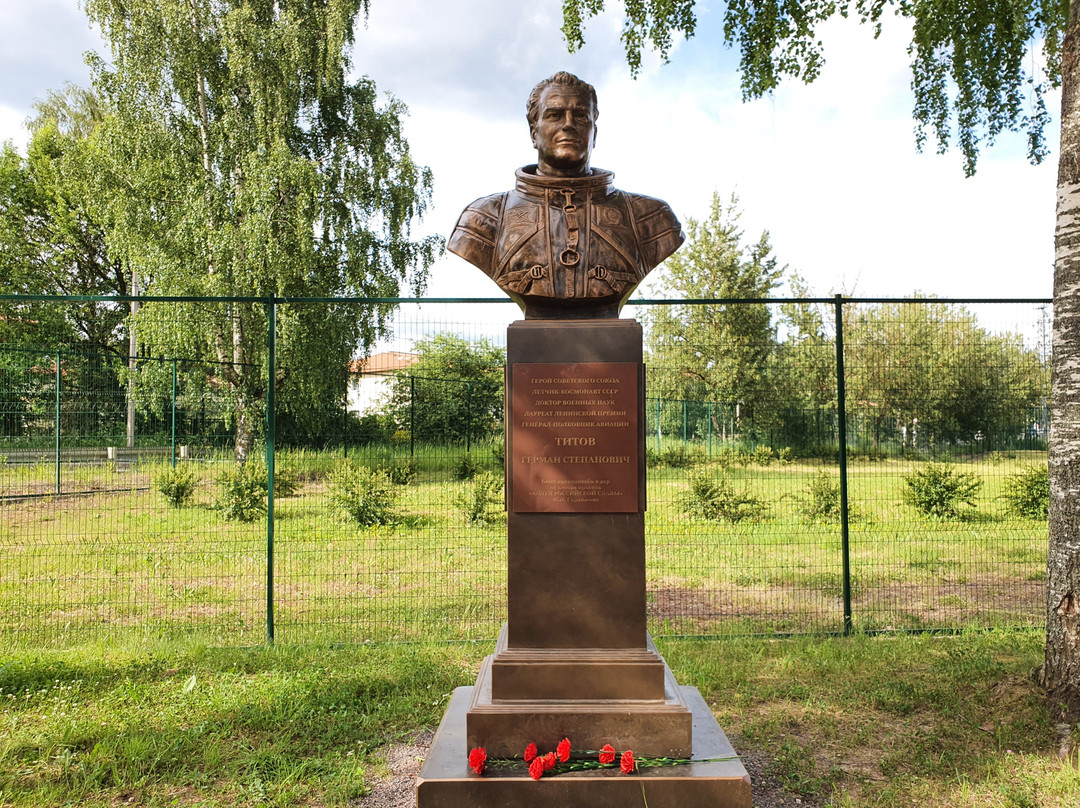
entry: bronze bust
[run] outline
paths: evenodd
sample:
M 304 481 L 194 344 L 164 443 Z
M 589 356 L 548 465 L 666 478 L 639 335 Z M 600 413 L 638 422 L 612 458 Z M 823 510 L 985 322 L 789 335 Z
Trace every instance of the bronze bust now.
M 640 281 L 684 242 L 680 222 L 664 201 L 615 189 L 612 172 L 589 168 L 596 132 L 597 102 L 594 88 L 569 73 L 560 72 L 536 85 L 528 99 L 527 116 L 538 163 L 517 169 L 515 189 L 478 199 L 463 211 L 449 241 L 448 249 L 481 269 L 524 309 L 527 319 L 614 318 Z

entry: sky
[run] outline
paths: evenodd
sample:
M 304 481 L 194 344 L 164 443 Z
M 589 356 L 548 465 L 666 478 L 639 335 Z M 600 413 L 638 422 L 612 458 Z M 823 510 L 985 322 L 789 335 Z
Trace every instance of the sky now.
M 650 54 L 636 80 L 630 76 L 619 39 L 619 6 L 587 24 L 585 49 L 568 55 L 561 33 L 561 0 L 372 0 L 367 22 L 358 21 L 353 67 L 410 108 L 405 129 L 415 161 L 431 167 L 435 184 L 433 204 L 416 232 L 449 235 L 461 210 L 474 199 L 512 187 L 515 168 L 535 161 L 525 118 L 525 100 L 536 81 L 565 68 L 596 86 L 599 99 L 598 137 L 592 165 L 614 171 L 617 187 L 665 199 L 683 221 L 706 217 L 712 195 L 738 196 L 747 243 L 768 229 L 778 262 L 805 278 L 815 295 L 902 296 L 918 292 L 945 297 L 1051 297 L 1059 95 L 1047 101 L 1055 120 L 1047 138 L 1052 152 L 1040 167 L 1027 164 L 1023 135 L 1007 135 L 982 151 L 976 177 L 964 178 L 960 152 L 918 154 L 915 144 L 907 48 L 910 31 L 901 20 L 887 19 L 880 40 L 856 21 L 837 19 L 823 29 L 826 64 L 816 83 L 785 82 L 772 96 L 746 103 L 741 100 L 736 53 L 722 46 L 722 4 L 698 0 L 698 35 L 675 46 L 666 65 Z M 69 82 L 86 85 L 91 79 L 82 54 L 109 51 L 74 0 L 0 0 L 0 139 L 24 148 L 33 102 Z M 500 297 L 495 283 L 461 259 L 447 253 L 431 270 L 428 295 Z M 663 268 L 650 275 L 646 285 L 662 284 Z

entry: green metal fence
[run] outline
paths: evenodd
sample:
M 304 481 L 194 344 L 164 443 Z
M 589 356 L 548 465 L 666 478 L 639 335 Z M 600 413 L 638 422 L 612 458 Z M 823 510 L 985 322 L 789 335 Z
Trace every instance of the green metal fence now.
M 228 520 L 218 505 L 235 456 L 237 404 L 220 363 L 201 357 L 168 356 L 144 341 L 137 356 L 0 344 L 0 636 L 17 643 L 61 645 L 117 635 L 195 633 L 223 643 L 493 638 L 505 615 L 505 522 L 468 519 L 479 472 L 502 473 L 501 407 L 485 400 L 473 382 L 419 373 L 406 362 L 397 371 L 343 368 L 330 396 L 295 384 L 297 345 L 281 354 L 279 316 L 318 316 L 320 307 L 399 306 L 391 337 L 376 346 L 407 360 L 417 343 L 448 332 L 471 344 L 499 345 L 518 309 L 501 301 L 270 300 L 257 299 L 268 325 L 258 377 L 274 380 L 250 406 L 260 425 L 256 466 L 263 467 L 265 512 L 249 523 Z M 647 364 L 648 604 L 651 631 L 658 635 L 954 629 L 970 626 L 1041 624 L 1047 522 L 1017 512 L 1011 494 L 1032 469 L 1046 468 L 1047 301 L 874 301 L 828 298 L 796 301 L 645 301 L 623 312 L 646 323 L 657 306 L 769 307 L 776 328 L 756 382 L 726 397 L 722 374 L 689 374 L 678 356 L 655 353 Z M 392 525 L 363 527 L 336 519 L 331 502 L 334 474 L 348 463 L 393 473 L 399 519 Z M 955 517 L 924 517 L 909 500 L 911 482 L 932 468 L 966 476 L 979 487 Z M 160 490 L 163 476 L 179 467 L 198 478 L 190 505 L 172 508 Z M 814 315 L 816 331 L 795 330 L 783 314 L 794 305 Z M 205 300 L 169 299 L 180 320 Z

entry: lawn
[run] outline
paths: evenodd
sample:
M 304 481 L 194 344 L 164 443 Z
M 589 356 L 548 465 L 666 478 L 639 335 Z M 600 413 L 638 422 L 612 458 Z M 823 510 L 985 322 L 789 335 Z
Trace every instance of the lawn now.
M 438 725 L 452 689 L 473 682 L 479 661 L 493 643 L 218 648 L 195 642 L 82 645 L 63 651 L 10 650 L 0 653 L 0 805 L 10 806 L 363 805 L 362 796 L 388 774 L 386 759 L 392 747 Z M 1080 786 L 1075 747 L 1080 737 L 1062 734 L 1055 715 L 1028 677 L 1043 655 L 1039 631 L 999 630 L 950 636 L 912 635 L 773 639 L 736 638 L 714 641 L 661 640 L 659 644 L 680 682 L 698 686 L 740 753 L 764 760 L 764 777 L 807 805 L 1032 808 L 1075 808 Z
M 0 530 L 0 636 L 33 647 L 60 647 L 123 634 L 150 638 L 195 635 L 210 643 L 255 645 L 267 634 L 268 525 L 264 517 L 247 524 L 229 521 L 213 508 L 222 461 L 209 458 L 192 462 L 201 477 L 191 506 L 170 508 L 155 485 L 167 465 L 160 460 L 98 465 L 61 464 L 61 496 L 54 495 L 56 468 L 49 463 L 0 465 Z M 414 481 L 398 487 L 398 524 L 365 528 L 335 520 L 330 513 L 326 475 L 345 459 L 330 452 L 281 452 L 277 462 L 299 479 L 297 494 L 276 499 L 273 532 L 273 606 L 275 637 L 282 642 L 357 642 L 389 640 L 487 640 L 505 617 L 505 525 L 468 521 L 459 499 L 470 485 L 454 478 L 462 451 L 421 452 Z M 838 519 L 807 515 L 813 483 L 824 470 L 835 481 L 837 470 L 818 461 L 723 463 L 715 461 L 691 467 L 650 466 L 647 534 L 649 627 L 657 636 L 700 636 L 840 631 L 844 620 L 842 539 Z M 1041 625 L 1046 543 L 1046 522 L 1012 516 L 1005 509 L 1001 491 L 1007 478 L 1046 455 L 959 460 L 957 467 L 982 479 L 975 506 L 956 519 L 926 519 L 904 500 L 905 476 L 923 464 L 911 458 L 850 463 L 850 597 L 853 627 L 862 631 Z M 725 474 L 731 489 L 761 501 L 756 518 L 738 522 L 712 521 L 687 514 L 690 473 Z M 402 462 L 408 447 L 366 458 L 371 465 Z M 479 468 L 497 468 L 489 447 L 478 447 L 471 458 Z

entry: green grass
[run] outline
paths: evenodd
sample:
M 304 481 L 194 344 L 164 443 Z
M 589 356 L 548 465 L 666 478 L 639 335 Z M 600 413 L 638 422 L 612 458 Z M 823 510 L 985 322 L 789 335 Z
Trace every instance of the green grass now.
M 201 482 L 191 507 L 170 508 L 153 483 L 163 461 L 114 466 L 61 466 L 63 490 L 94 491 L 85 496 L 48 496 L 0 503 L 0 636 L 32 646 L 62 646 L 122 634 L 161 636 L 195 634 L 215 643 L 257 643 L 266 635 L 266 519 L 240 525 L 212 510 L 219 460 L 198 460 Z M 468 521 L 458 500 L 465 484 L 452 478 L 461 449 L 420 447 L 417 480 L 401 488 L 399 525 L 363 528 L 331 519 L 325 478 L 343 459 L 341 452 L 284 451 L 277 461 L 297 471 L 301 487 L 295 496 L 276 499 L 274 533 L 275 633 L 287 642 L 356 642 L 401 639 L 482 639 L 493 636 L 505 616 L 505 526 Z M 748 490 L 768 505 L 760 521 L 731 524 L 690 517 L 682 506 L 692 468 L 650 468 L 647 540 L 650 629 L 657 635 L 748 634 L 839 630 L 843 619 L 840 530 L 836 521 L 806 519 L 802 503 L 822 464 L 801 461 L 728 467 L 732 484 Z M 1047 524 L 1008 515 L 1002 495 L 1008 476 L 1040 458 L 1022 456 L 962 464 L 985 480 L 973 515 L 953 520 L 923 518 L 904 499 L 904 477 L 918 461 L 893 459 L 850 464 L 852 605 L 856 628 L 869 630 L 1041 624 Z M 56 469 L 44 462 L 36 466 L 0 465 L 0 494 L 50 492 Z M 374 465 L 408 457 L 408 445 L 349 455 Z M 489 447 L 473 448 L 484 469 L 495 466 Z
M 13 806 L 232 805 L 313 806 L 350 804 L 385 774 L 388 747 L 436 726 L 454 687 L 473 683 L 480 658 L 491 651 L 491 643 L 216 648 L 195 642 L 76 646 L 66 651 L 0 651 L 0 804 Z M 1058 761 L 1057 717 L 1028 678 L 1043 654 L 1039 631 L 993 631 L 948 637 L 912 636 L 780 640 L 659 641 L 679 681 L 699 688 L 739 750 L 763 756 L 767 774 L 805 801 L 838 806 L 883 806 L 1072 808 L 1080 788 L 1077 760 Z

